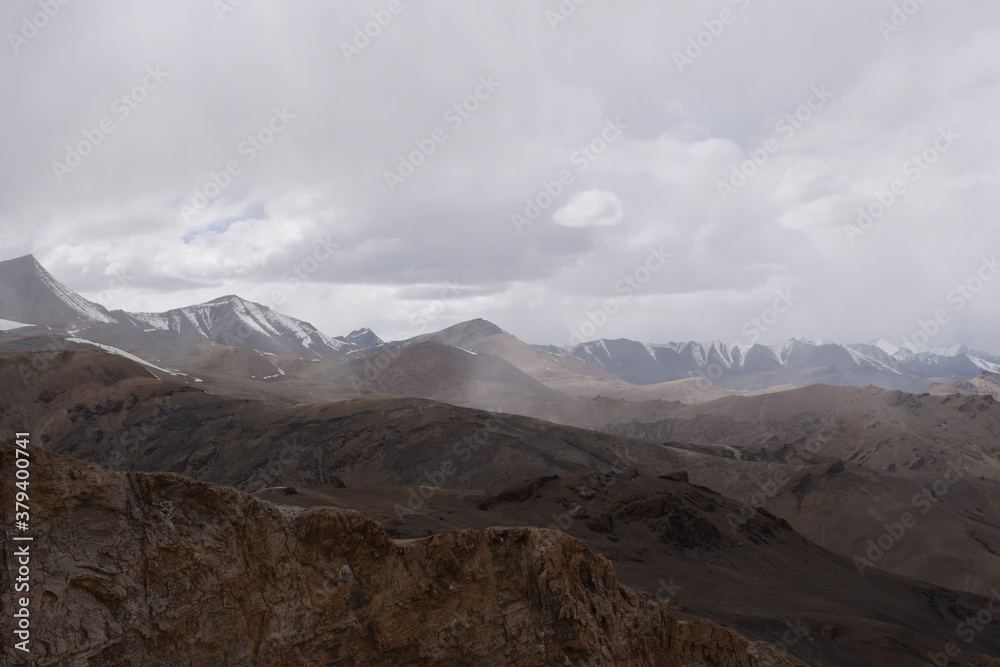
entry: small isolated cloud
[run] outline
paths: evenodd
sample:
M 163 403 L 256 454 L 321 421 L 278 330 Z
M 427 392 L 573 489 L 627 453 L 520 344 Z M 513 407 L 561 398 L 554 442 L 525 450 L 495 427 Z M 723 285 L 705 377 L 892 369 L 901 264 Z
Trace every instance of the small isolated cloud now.
M 617 194 L 599 190 L 588 190 L 576 194 L 562 207 L 553 214 L 552 222 L 560 226 L 581 228 L 587 227 L 618 226 L 624 217 L 623 205 Z

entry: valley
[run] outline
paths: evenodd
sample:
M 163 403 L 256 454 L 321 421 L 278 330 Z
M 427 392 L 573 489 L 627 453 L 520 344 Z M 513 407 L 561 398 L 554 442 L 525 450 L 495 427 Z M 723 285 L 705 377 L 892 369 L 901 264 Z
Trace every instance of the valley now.
M 36 437 L 38 526 L 51 546 L 38 566 L 46 609 L 43 632 L 84 613 L 103 619 L 85 639 L 45 645 L 47 665 L 89 654 L 134 661 L 155 645 L 186 655 L 223 655 L 252 664 L 274 664 L 277 647 L 289 642 L 297 656 L 339 655 L 370 664 L 478 659 L 502 650 L 516 664 L 550 664 L 555 651 L 573 663 L 696 664 L 726 655 L 740 665 L 920 665 L 950 642 L 965 618 L 988 606 L 1000 578 L 1000 413 L 992 370 L 929 378 L 924 392 L 912 393 L 890 387 L 795 383 L 807 377 L 867 378 L 891 360 L 818 348 L 807 370 L 747 369 L 762 351 L 743 350 L 740 377 L 649 375 L 644 385 L 608 358 L 529 345 L 485 320 L 468 321 L 412 340 L 385 342 L 368 330 L 336 338 L 232 296 L 166 314 L 105 313 L 25 260 L 0 266 L 29 284 L 41 307 L 1 305 L 0 318 L 21 324 L 0 335 L 0 411 L 6 424 L 28 424 Z M 245 611 L 224 613 L 190 645 L 177 624 L 152 623 L 153 609 L 166 604 L 205 614 L 221 602 L 195 592 L 208 583 L 190 580 L 177 590 L 150 576 L 151 568 L 182 572 L 189 561 L 208 565 L 204 575 Z M 553 632 L 536 656 L 499 648 L 482 624 L 503 625 L 515 637 L 537 622 Z M 961 647 L 968 664 L 1000 664 L 1000 643 L 980 632 Z M 157 545 L 116 555 L 114 545 L 137 530 Z M 344 619 L 342 624 L 315 625 L 310 607 Z M 84 545 L 86 566 L 67 560 L 71 542 Z M 386 597 L 405 580 L 408 598 L 391 605 Z M 123 591 L 139 586 L 150 592 L 126 604 Z M 280 591 L 268 578 L 279 569 L 288 581 Z M 284 625 L 283 618 L 299 618 L 301 637 Z M 306 607 L 288 595 L 309 588 Z M 163 540 L 184 535 L 180 552 Z M 785 361 L 807 353 L 791 346 Z M 416 635 L 415 623 L 437 629 Z

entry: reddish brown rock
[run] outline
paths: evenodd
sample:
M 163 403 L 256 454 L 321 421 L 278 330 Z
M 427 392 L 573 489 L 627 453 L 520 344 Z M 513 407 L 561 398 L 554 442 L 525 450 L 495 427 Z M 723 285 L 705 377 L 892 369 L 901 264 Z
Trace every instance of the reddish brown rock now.
M 349 665 L 713 665 L 752 666 L 796 664 L 772 648 L 706 620 L 679 620 L 645 595 L 620 586 L 611 563 L 563 533 L 527 528 L 467 530 L 416 540 L 391 540 L 382 525 L 357 512 L 321 508 L 305 510 L 282 509 L 235 490 L 167 474 L 117 473 L 40 450 L 33 451 L 32 664 Z M 7 664 L 27 664 L 18 652 L 6 647 Z M 8 573 L 13 553 L 5 540 L 3 557 Z M 4 608 L 10 610 L 14 593 L 5 585 Z M 9 471 L 13 458 L 9 449 L 2 454 L 3 468 Z M 9 613 L 3 615 L 4 637 L 11 636 Z M 5 481 L 5 507 L 11 486 Z

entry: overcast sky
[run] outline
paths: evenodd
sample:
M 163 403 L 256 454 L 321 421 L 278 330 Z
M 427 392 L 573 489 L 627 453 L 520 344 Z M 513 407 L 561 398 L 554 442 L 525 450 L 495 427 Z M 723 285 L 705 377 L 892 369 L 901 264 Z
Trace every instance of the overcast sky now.
M 586 337 L 776 343 L 792 337 L 863 343 L 881 336 L 899 345 L 927 325 L 932 345 L 960 343 L 1000 353 L 1000 269 L 990 262 L 1000 251 L 1000 5 L 994 0 L 908 0 L 641 2 L 542 0 L 351 2 L 200 0 L 101 3 L 7 0 L 2 7 L 2 171 L 0 175 L 0 260 L 33 253 L 60 281 L 110 308 L 164 310 L 235 293 L 313 323 L 333 336 L 367 325 L 387 340 L 481 316 L 532 343 L 566 343 L 575 329 Z

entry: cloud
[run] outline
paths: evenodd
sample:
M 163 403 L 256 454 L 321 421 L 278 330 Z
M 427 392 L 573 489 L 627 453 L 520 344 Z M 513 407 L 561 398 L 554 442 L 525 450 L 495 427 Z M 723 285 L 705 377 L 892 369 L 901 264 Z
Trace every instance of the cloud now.
M 565 227 L 597 227 L 616 226 L 622 223 L 624 215 L 623 204 L 616 194 L 598 190 L 587 190 L 573 195 L 568 202 L 554 213 L 552 217 L 552 222 L 557 225 Z
M 764 335 L 764 343 L 795 336 L 851 342 L 883 336 L 899 345 L 1000 242 L 990 218 L 997 209 L 1000 138 L 992 111 L 1000 106 L 999 5 L 991 0 L 926 4 L 898 30 L 884 36 L 878 21 L 890 18 L 893 4 L 856 0 L 825 6 L 720 1 L 716 4 L 638 3 L 627 11 L 612 3 L 585 3 L 553 29 L 539 3 L 409 3 L 348 59 L 343 53 L 385 1 L 338 3 L 304 0 L 291 7 L 243 2 L 220 17 L 210 3 L 173 3 L 152 12 L 138 5 L 67 4 L 36 34 L 0 59 L 6 95 L 0 134 L 0 260 L 32 251 L 62 281 L 93 298 L 115 284 L 113 307 L 149 310 L 180 306 L 233 292 L 262 301 L 293 272 L 317 264 L 279 309 L 337 335 L 365 325 L 390 338 L 450 280 L 468 286 L 438 319 L 441 327 L 467 317 L 484 316 L 532 343 L 558 340 L 645 258 L 651 245 L 672 258 L 603 329 L 609 333 L 656 342 L 677 339 L 739 339 L 741 323 L 773 302 L 773 290 L 790 286 L 801 296 L 793 312 Z M 989 309 L 1000 283 L 991 283 L 943 328 L 934 344 L 962 343 L 999 352 L 1000 326 Z M 738 17 L 681 73 L 673 58 L 725 7 Z M 852 244 L 843 231 L 899 178 L 907 190 Z M 11 0 L 0 9 L 0 24 L 16 34 L 38 9 L 35 0 Z M 950 127 L 962 137 L 916 175 L 905 166 L 933 146 L 938 130 Z M 52 166 L 90 137 L 94 148 L 60 182 Z M 384 174 L 399 170 L 401 156 L 413 163 L 413 173 L 391 191 Z M 796 114 L 822 86 L 833 94 L 803 121 Z M 751 173 L 724 201 L 718 185 L 734 180 L 734 169 Z M 184 217 L 181 207 L 220 190 L 198 214 Z M 545 203 L 519 234 L 511 219 Z

